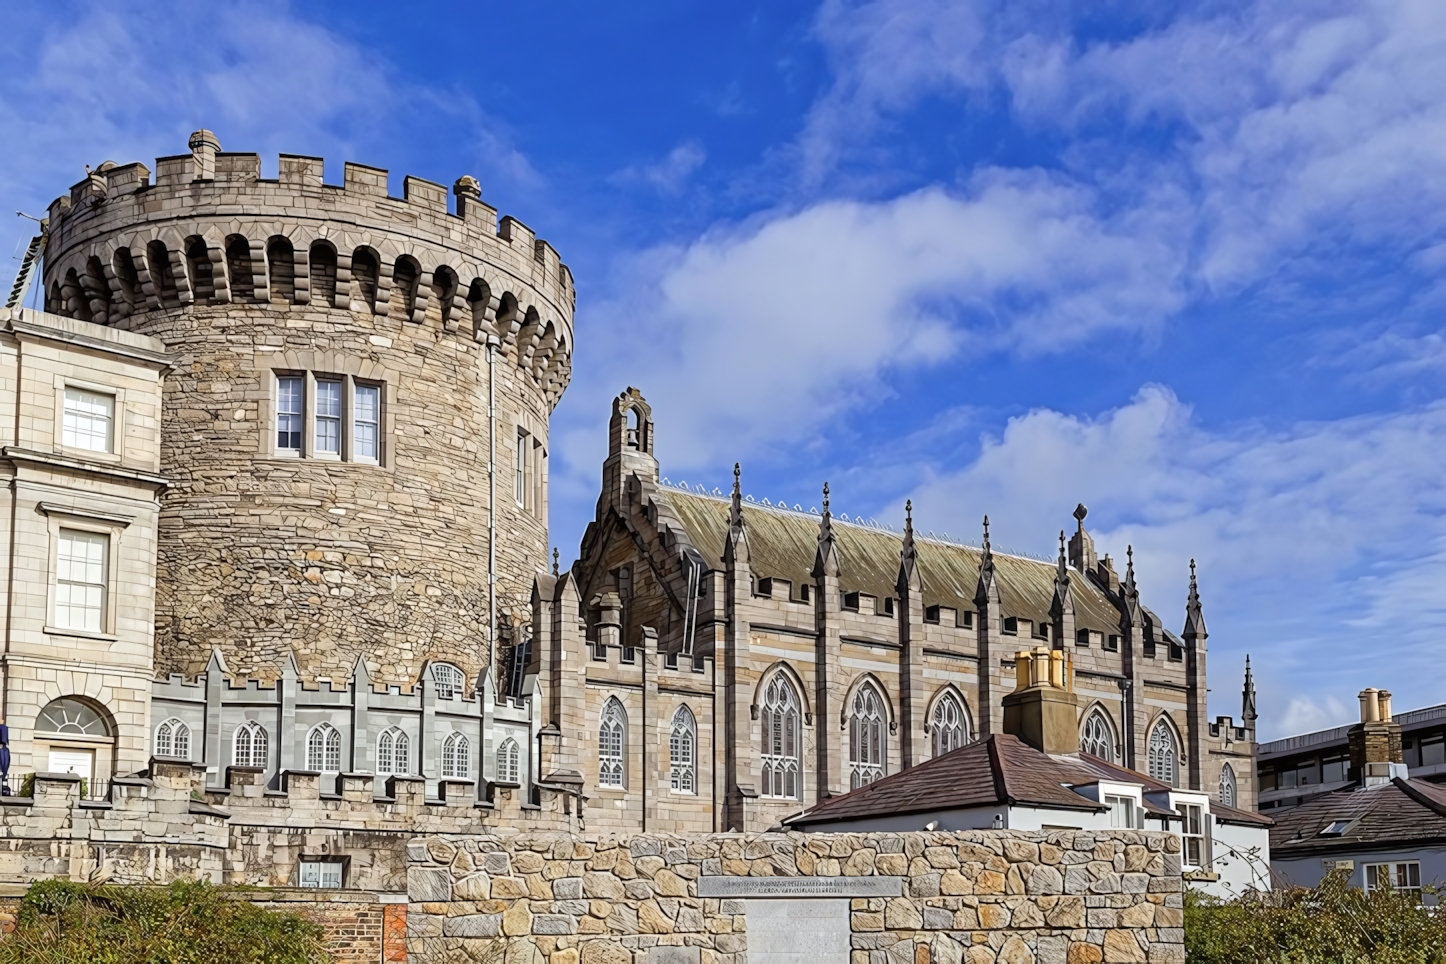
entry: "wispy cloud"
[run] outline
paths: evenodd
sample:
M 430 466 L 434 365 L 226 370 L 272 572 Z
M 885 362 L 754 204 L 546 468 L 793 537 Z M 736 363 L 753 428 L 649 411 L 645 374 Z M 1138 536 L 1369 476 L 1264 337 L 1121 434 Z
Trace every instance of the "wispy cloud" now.
M 663 195 L 676 195 L 682 191 L 691 177 L 706 162 L 706 151 L 696 140 L 688 140 L 677 145 L 662 158 L 652 163 L 630 166 L 614 174 L 610 179 L 614 184 L 645 184 Z

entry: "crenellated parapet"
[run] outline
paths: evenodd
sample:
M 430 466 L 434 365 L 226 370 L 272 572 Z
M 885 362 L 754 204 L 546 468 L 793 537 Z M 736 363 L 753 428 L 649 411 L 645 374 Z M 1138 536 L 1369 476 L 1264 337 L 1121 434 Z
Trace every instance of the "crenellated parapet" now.
M 300 310 L 324 307 L 429 326 L 448 336 L 483 341 L 495 335 L 511 360 L 537 383 L 551 409 L 570 379 L 575 293 L 571 273 L 554 248 L 520 221 L 483 202 L 477 179 L 465 175 L 454 184 L 455 208 L 450 209 L 445 186 L 409 175 L 403 179 L 403 197 L 389 197 L 387 170 L 347 162 L 342 186 L 324 184 L 322 158 L 281 154 L 278 179 L 262 179 L 258 154 L 221 152 L 214 134 L 201 130 L 191 137 L 191 153 L 157 159 L 154 179 L 144 163 L 103 164 L 51 204 L 44 279 L 48 312 L 128 328 L 136 315 L 188 306 L 248 304 Z

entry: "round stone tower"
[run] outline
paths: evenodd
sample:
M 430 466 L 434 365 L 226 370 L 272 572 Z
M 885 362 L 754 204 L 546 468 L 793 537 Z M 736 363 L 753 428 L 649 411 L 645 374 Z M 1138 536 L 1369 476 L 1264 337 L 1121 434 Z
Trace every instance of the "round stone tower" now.
M 461 667 L 470 687 L 488 660 L 489 522 L 494 520 L 498 624 L 503 638 L 527 608 L 532 576 L 547 565 L 548 418 L 569 381 L 575 288 L 556 251 L 521 223 L 482 203 L 478 181 L 464 176 L 454 184 L 455 212 L 442 185 L 407 176 L 401 198 L 389 197 L 387 171 L 348 162 L 342 186 L 324 184 L 322 159 L 282 154 L 278 180 L 261 179 L 257 154 L 222 153 L 212 132 L 198 131 L 185 154 L 158 159 L 154 183 L 144 164 L 104 164 L 51 205 L 44 275 L 47 311 L 156 336 L 175 356 L 166 379 L 161 430 L 163 471 L 173 483 L 162 497 L 157 574 L 156 670 L 195 673 L 218 648 L 233 675 L 275 679 L 293 653 L 303 679 L 348 679 L 360 657 L 374 682 L 409 685 L 434 660 Z M 487 471 L 495 431 L 495 473 Z

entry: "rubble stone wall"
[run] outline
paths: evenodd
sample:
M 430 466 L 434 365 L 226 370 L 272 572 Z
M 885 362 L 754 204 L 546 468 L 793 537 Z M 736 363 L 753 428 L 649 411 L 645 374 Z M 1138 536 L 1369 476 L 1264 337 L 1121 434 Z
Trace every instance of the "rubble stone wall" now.
M 1123 962 L 1184 962 L 1183 897 L 1178 837 L 1161 833 L 972 831 L 952 833 L 643 835 L 592 839 L 562 834 L 417 838 L 408 845 L 408 959 L 423 964 L 492 960 L 510 964 L 745 964 L 749 955 L 747 900 L 701 896 L 724 889 L 706 878 L 892 878 L 871 888 L 898 895 L 857 897 L 849 901 L 849 964 L 1090 964 Z M 859 881 L 843 880 L 840 890 L 870 890 Z

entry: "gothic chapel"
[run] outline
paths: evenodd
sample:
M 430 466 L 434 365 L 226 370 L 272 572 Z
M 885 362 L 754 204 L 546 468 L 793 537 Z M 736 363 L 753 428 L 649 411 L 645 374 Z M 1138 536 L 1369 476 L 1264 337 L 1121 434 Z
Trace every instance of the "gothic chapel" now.
M 1205 789 L 1226 805 L 1254 809 L 1254 696 L 1247 669 L 1243 721 L 1206 719 L 1206 630 L 1192 566 L 1183 632 L 1175 634 L 1138 598 L 1132 556 L 1121 577 L 1109 556 L 1098 558 L 1079 506 L 1076 531 L 1054 564 L 992 550 L 986 522 L 981 549 L 919 535 L 908 517 L 902 534 L 832 517 L 825 485 L 822 513 L 754 503 L 741 495 L 737 469 L 731 498 L 705 494 L 660 481 L 651 408 L 631 387 L 613 402 L 602 492 L 573 568 L 535 582 L 532 666 L 542 697 L 539 763 L 543 785 L 583 785 L 589 829 L 666 831 L 763 830 L 810 805 L 1004 729 L 1002 699 L 1013 687 L 1016 654 L 1041 647 L 1063 652 L 1077 706 L 1082 750 L 1183 788 Z

